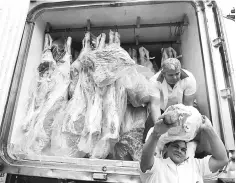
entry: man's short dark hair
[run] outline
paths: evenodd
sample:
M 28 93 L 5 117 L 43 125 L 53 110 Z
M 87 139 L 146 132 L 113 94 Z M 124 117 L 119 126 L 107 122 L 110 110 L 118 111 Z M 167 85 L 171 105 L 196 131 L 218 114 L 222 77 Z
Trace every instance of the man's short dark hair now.
M 170 144 L 181 141 L 181 142 L 185 142 L 186 147 L 187 146 L 187 142 L 183 140 L 174 140 L 176 141 L 169 142 L 164 145 L 166 146 L 167 148 Z

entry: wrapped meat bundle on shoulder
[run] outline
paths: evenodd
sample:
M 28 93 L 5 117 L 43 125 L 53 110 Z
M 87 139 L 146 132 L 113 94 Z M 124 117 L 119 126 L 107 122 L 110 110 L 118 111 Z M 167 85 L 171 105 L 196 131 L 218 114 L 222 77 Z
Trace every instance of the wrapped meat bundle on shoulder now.
M 195 108 L 191 106 L 186 106 L 182 104 L 177 104 L 168 107 L 163 114 L 164 116 L 164 122 L 168 124 L 174 124 L 174 127 L 171 128 L 164 134 L 159 138 L 156 151 L 158 156 L 160 156 L 163 149 L 164 145 L 170 142 L 172 142 L 176 140 L 182 140 L 188 142 L 194 139 L 196 136 L 202 123 L 202 117 L 198 110 Z M 153 130 L 153 128 L 151 128 L 148 133 L 146 140 L 147 140 Z

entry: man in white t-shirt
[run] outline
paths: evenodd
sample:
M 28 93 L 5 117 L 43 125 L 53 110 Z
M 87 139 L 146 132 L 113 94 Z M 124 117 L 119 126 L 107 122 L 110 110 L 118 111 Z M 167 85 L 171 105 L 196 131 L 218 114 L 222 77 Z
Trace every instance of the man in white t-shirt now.
M 203 183 L 203 176 L 217 171 L 222 168 L 227 164 L 228 160 L 226 151 L 224 145 L 218 136 L 215 132 L 210 124 L 210 120 L 203 120 L 203 123 L 200 128 L 200 133 L 205 133 L 210 143 L 212 151 L 212 156 L 208 156 L 202 159 L 198 159 L 191 157 L 186 156 L 187 147 L 186 142 L 182 141 L 177 141 L 171 142 L 166 145 L 164 149 L 165 153 L 164 157 L 155 157 L 154 155 L 156 148 L 157 143 L 160 136 L 166 132 L 172 125 L 166 125 L 163 121 L 163 119 L 159 119 L 155 125 L 152 133 L 149 137 L 143 148 L 141 160 L 140 165 L 141 171 L 140 176 L 143 183 Z M 163 116 L 159 117 L 162 118 Z
M 156 74 L 152 77 L 150 79 L 156 86 L 159 90 L 159 99 L 156 99 L 150 103 L 150 114 L 145 124 L 144 139 L 146 138 L 146 135 L 151 127 L 153 126 L 155 121 L 157 120 L 161 113 L 160 110 L 165 111 L 166 108 L 172 105 L 180 103 L 187 105 L 193 106 L 196 92 L 196 82 L 195 78 L 192 73 L 186 70 L 181 68 L 181 64 L 179 60 L 175 58 L 168 58 L 162 62 L 162 69 Z

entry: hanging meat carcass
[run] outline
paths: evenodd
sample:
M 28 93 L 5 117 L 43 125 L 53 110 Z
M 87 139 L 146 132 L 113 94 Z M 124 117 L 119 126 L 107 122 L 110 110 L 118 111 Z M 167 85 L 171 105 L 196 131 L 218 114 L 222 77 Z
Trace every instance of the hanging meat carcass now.
M 90 40 L 90 34 L 89 32 L 85 34 L 85 37 L 82 42 L 83 47 L 78 57 L 72 65 L 73 70 L 72 71 L 75 77 L 74 77 L 70 86 L 73 84 L 73 89 L 74 87 L 72 98 L 68 101 L 66 105 L 60 113 L 58 118 L 54 121 L 54 125 L 52 134 L 51 145 L 51 150 L 54 154 L 58 156 L 77 157 L 83 157 L 87 154 L 79 151 L 77 144 L 78 145 L 85 123 L 85 119 L 87 107 L 87 102 L 84 91 L 82 85 L 85 81 L 87 74 L 83 69 L 80 62 L 83 55 L 90 51 L 91 51 Z
M 117 81 L 107 86 L 106 91 L 103 97 L 103 109 L 102 130 L 101 139 L 98 141 L 95 147 L 92 152 L 91 158 L 106 158 L 109 154 L 109 153 L 113 154 L 112 153 L 115 143 L 117 143 L 119 139 L 120 135 L 120 126 L 124 119 L 124 114 L 126 109 L 127 101 L 127 95 L 125 89 L 118 79 Z M 116 47 L 120 47 L 120 36 L 118 32 L 116 32 L 110 31 L 109 36 L 109 43 L 108 48 L 109 46 Z
M 41 110 L 46 99 L 47 94 L 53 87 L 54 86 L 50 83 L 52 75 L 56 67 L 56 63 L 54 59 L 53 58 L 51 51 L 52 43 L 52 39 L 50 35 L 46 33 L 45 37 L 43 54 L 42 55 L 42 61 L 38 67 L 38 70 L 36 78 L 37 79 L 33 78 L 31 82 L 31 86 L 29 92 L 30 93 L 26 111 L 26 116 L 23 121 L 23 123 L 21 127 L 23 131 L 27 132 L 28 130 L 32 128 L 32 124 L 34 126 L 35 118 L 37 115 Z
M 115 153 L 115 158 L 121 160 L 132 160 L 139 161 L 141 157 L 141 155 L 143 144 L 142 142 L 145 123 L 145 122 L 147 118 L 147 111 L 146 107 L 136 107 L 136 108 L 129 104 L 127 107 L 125 114 L 124 121 L 122 124 L 120 138 L 119 142 L 116 144 L 114 149 Z
M 45 100 L 42 107 L 40 111 L 37 115 L 34 120 L 34 125 L 32 125 L 29 131 L 25 135 L 25 148 L 27 152 L 32 153 L 40 154 L 49 150 L 50 141 L 52 128 L 52 124 L 56 115 L 65 101 L 67 101 L 68 95 L 68 88 L 70 80 L 70 71 L 71 53 L 70 49 L 71 43 L 71 39 L 72 38 L 68 37 L 65 47 L 66 53 L 61 60 L 59 60 L 56 66 L 49 79 L 48 83 L 50 87 L 45 96 Z
M 148 68 L 154 73 L 155 73 L 155 70 L 154 70 L 152 62 L 150 61 L 149 52 L 146 48 L 142 47 L 139 48 L 140 64 Z
M 132 49 L 132 58 L 135 62 L 137 65 L 138 61 L 138 57 L 137 50 L 133 48 Z
M 13 151 L 16 154 L 26 154 L 25 141 L 26 136 L 33 133 L 31 133 L 37 119 L 36 118 L 40 112 L 47 98 L 48 91 L 50 91 L 53 87 L 53 86 L 50 81 L 53 73 L 56 67 L 56 63 L 54 59 L 53 58 L 51 51 L 52 45 L 52 39 L 50 35 L 46 34 L 45 36 L 43 53 L 41 62 L 38 67 L 36 72 L 36 76 L 32 79 L 29 89 L 29 97 L 27 101 L 26 107 L 26 111 L 25 115 L 21 121 L 23 122 L 18 126 L 14 136 L 11 138 L 14 138 L 14 144 L 11 146 L 14 148 Z
M 83 130 L 81 134 L 81 137 L 78 144 L 78 150 L 90 156 L 91 156 L 92 151 L 99 139 L 101 134 L 102 122 L 102 97 L 105 90 L 97 86 L 94 81 L 92 74 L 93 74 L 93 66 L 92 62 L 89 62 L 86 57 L 85 59 L 84 56 L 81 62 L 82 66 L 82 68 L 83 78 L 79 81 L 81 81 L 81 86 L 83 90 L 86 100 L 87 105 L 87 109 L 85 118 L 85 122 Z M 97 37 L 96 46 L 95 45 L 95 50 L 100 50 L 104 49 L 106 36 L 103 32 L 102 34 Z M 85 57 L 91 53 L 92 52 L 85 54 Z
M 169 58 L 177 58 L 177 52 L 171 47 L 167 47 L 169 48 L 162 48 L 161 51 L 162 55 L 161 66 L 162 66 L 163 61 Z
M 69 98 L 72 98 L 75 88 L 77 84 L 77 82 L 79 78 L 79 71 L 81 68 L 81 62 L 80 62 L 84 55 L 93 49 L 91 48 L 90 43 L 90 34 L 88 31 L 85 35 L 85 37 L 82 42 L 82 49 L 77 59 L 71 64 L 71 69 L 70 67 L 71 71 L 70 74 L 71 78 L 71 82 L 69 86 Z

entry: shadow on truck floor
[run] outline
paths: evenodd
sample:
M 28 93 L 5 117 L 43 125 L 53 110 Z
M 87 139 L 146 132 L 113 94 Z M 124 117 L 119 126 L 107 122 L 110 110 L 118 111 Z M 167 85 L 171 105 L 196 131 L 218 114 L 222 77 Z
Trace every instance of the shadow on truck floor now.
M 88 181 L 81 181 L 75 180 L 77 181 L 71 180 L 65 180 L 52 178 L 36 177 L 30 176 L 18 175 L 8 174 L 6 180 L 6 182 L 4 183 L 98 183 L 100 182 Z

